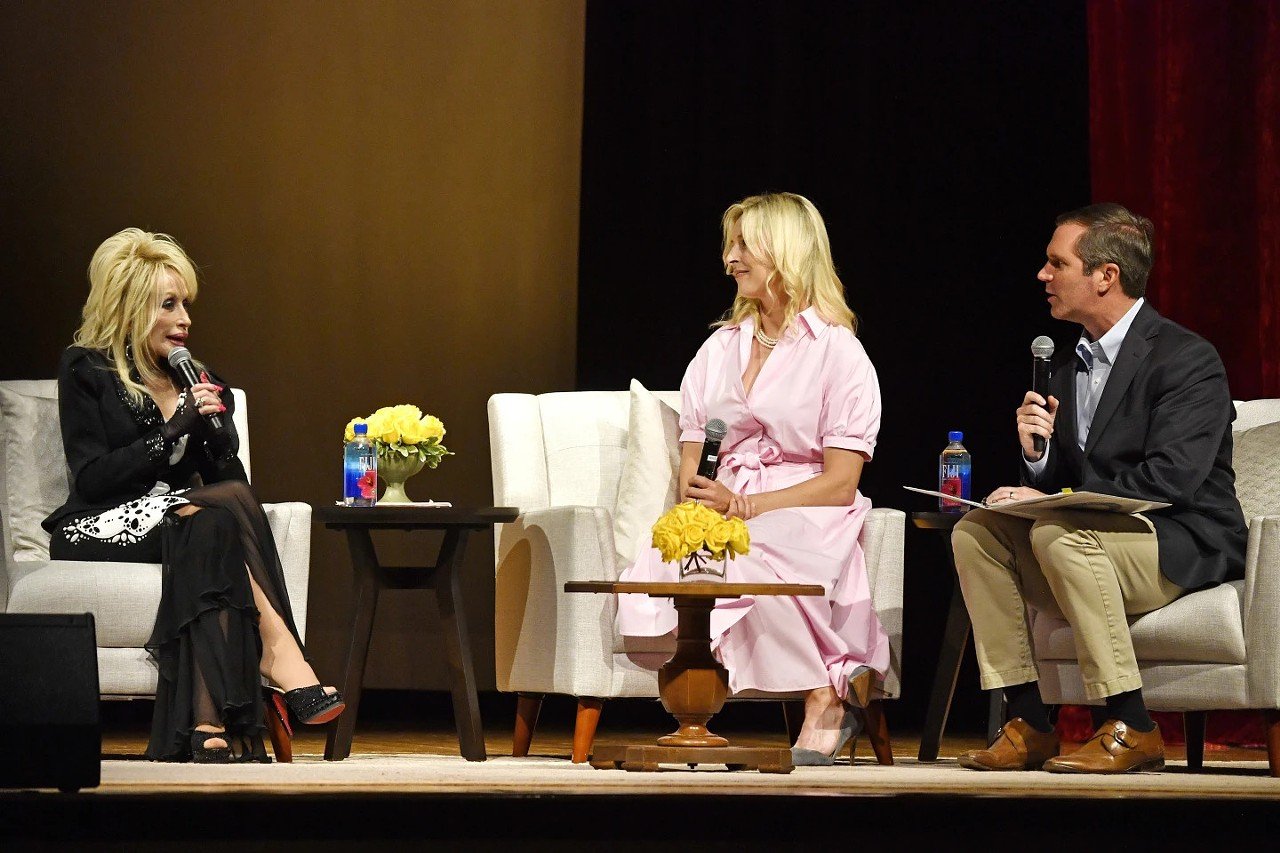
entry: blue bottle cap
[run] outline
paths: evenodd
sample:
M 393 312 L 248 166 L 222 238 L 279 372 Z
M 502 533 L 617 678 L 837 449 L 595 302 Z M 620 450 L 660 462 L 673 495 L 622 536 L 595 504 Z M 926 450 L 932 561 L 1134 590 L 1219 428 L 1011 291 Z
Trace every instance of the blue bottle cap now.
M 359 423 L 354 425 L 353 430 L 354 435 L 367 435 L 367 431 L 368 431 L 366 423 Z
M 951 442 L 962 442 L 964 435 L 962 431 L 954 430 L 948 433 L 948 440 Z

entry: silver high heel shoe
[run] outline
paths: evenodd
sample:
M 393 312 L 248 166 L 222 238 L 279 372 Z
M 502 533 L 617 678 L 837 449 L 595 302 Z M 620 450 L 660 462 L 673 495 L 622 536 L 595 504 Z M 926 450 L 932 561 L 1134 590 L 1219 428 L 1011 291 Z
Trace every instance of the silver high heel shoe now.
M 830 766 L 835 763 L 835 759 L 850 740 L 861 732 L 863 725 L 863 714 L 857 709 L 846 706 L 840 729 L 840 736 L 836 746 L 830 754 L 804 748 L 791 747 L 790 751 L 793 766 Z

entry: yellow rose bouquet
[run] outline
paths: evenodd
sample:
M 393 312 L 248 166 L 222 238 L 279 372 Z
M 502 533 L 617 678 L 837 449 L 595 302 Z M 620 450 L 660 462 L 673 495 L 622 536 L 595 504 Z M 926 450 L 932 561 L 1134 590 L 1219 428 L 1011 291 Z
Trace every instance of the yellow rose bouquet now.
M 675 506 L 661 517 L 652 527 L 652 546 L 658 550 L 664 562 L 679 562 L 681 579 L 690 574 L 710 574 L 722 577 L 724 560 L 749 553 L 750 537 L 746 522 L 736 517 L 726 519 L 712 509 L 691 500 Z M 718 570 L 713 566 L 718 562 L 723 567 Z
M 354 426 L 359 423 L 366 424 L 368 437 L 375 446 L 380 462 L 395 457 L 404 460 L 414 458 L 431 468 L 436 468 L 442 457 L 453 454 L 441 443 L 446 431 L 442 422 L 435 416 L 423 413 L 416 405 L 398 405 L 380 408 L 365 418 L 353 418 L 345 428 L 344 441 L 351 441 L 354 435 Z

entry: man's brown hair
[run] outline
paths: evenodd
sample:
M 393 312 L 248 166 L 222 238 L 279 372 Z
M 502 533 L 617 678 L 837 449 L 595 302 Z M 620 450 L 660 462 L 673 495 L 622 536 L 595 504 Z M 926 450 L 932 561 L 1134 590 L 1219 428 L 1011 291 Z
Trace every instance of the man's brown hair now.
M 1077 240 L 1075 250 L 1082 261 L 1084 273 L 1091 273 L 1104 263 L 1115 263 L 1119 269 L 1121 286 L 1127 296 L 1136 299 L 1145 295 L 1147 279 L 1153 263 L 1153 245 L 1154 227 L 1151 220 L 1133 213 L 1117 203 L 1101 203 L 1079 208 L 1058 216 L 1055 224 L 1076 223 L 1087 229 Z

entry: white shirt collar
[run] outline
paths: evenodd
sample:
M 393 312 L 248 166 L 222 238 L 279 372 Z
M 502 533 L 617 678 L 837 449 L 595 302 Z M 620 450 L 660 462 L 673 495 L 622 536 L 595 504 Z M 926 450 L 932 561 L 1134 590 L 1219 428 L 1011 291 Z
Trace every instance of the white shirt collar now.
M 1114 364 L 1127 333 L 1136 315 L 1144 303 L 1145 299 L 1140 297 L 1120 319 L 1117 323 L 1095 342 L 1089 339 L 1087 332 L 1082 332 L 1077 348 L 1078 353 L 1082 348 L 1091 351 L 1109 365 Z

